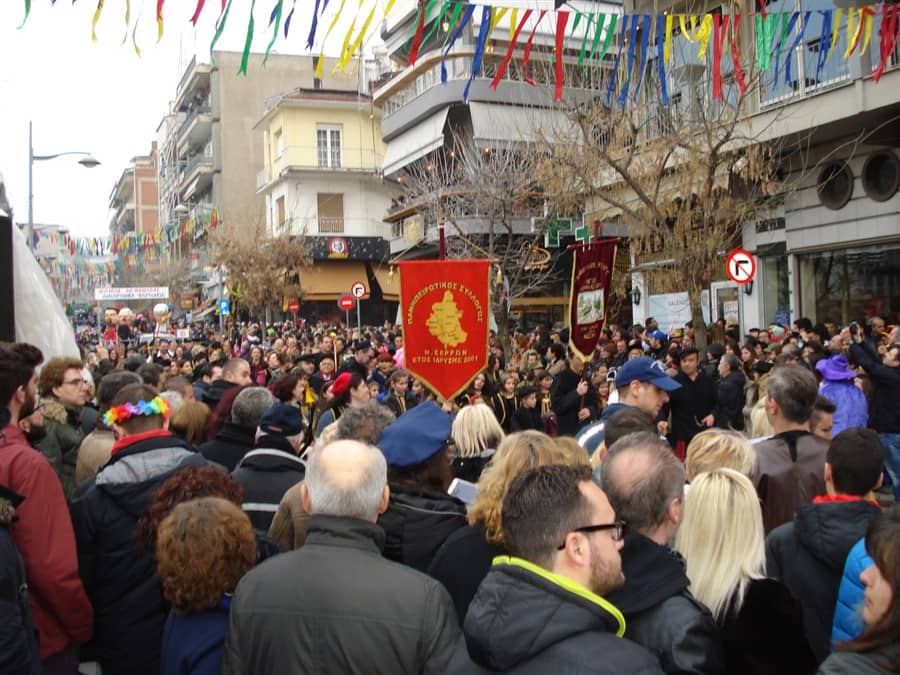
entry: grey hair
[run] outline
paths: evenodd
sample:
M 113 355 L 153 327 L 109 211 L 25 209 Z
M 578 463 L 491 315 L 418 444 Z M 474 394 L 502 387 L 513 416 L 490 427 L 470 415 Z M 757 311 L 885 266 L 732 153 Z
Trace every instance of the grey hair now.
M 171 412 L 173 413 L 184 403 L 184 399 L 181 393 L 173 391 L 164 391 L 159 393 L 159 397 L 168 402 L 169 403 Z
M 370 401 L 363 406 L 349 406 L 339 418 L 336 423 L 336 440 L 353 440 L 370 445 L 377 445 L 384 430 L 394 422 L 396 418 L 392 411 L 385 406 L 375 401 Z
M 777 367 L 772 372 L 766 384 L 766 393 L 769 399 L 778 402 L 784 417 L 789 421 L 800 424 L 807 422 L 812 414 L 818 392 L 817 382 L 814 375 L 804 366 L 791 364 Z
M 269 409 L 275 401 L 274 395 L 265 387 L 250 387 L 243 390 L 235 397 L 231 412 L 231 422 L 239 426 L 250 428 L 257 428 L 261 417 L 265 411 Z
M 727 353 L 722 356 L 721 361 L 725 363 L 729 368 L 730 372 L 736 372 L 740 370 L 741 363 L 737 356 L 731 353 Z
M 684 499 L 685 470 L 681 463 L 675 456 L 668 444 L 655 433 L 639 432 L 623 436 L 611 446 L 604 461 L 601 479 L 602 487 L 618 517 L 628 523 L 630 528 L 643 534 L 648 534 L 665 522 L 670 504 L 673 499 Z M 625 454 L 643 455 L 644 466 L 627 476 L 623 475 L 618 465 Z
M 379 449 L 371 445 L 361 443 L 367 450 L 367 458 L 357 466 L 351 480 L 344 474 L 341 483 L 336 483 L 323 465 L 322 458 L 332 444 L 326 446 L 313 452 L 308 460 L 305 477 L 305 483 L 309 496 L 311 510 L 313 514 L 347 517 L 369 520 L 376 516 L 387 480 L 387 462 Z

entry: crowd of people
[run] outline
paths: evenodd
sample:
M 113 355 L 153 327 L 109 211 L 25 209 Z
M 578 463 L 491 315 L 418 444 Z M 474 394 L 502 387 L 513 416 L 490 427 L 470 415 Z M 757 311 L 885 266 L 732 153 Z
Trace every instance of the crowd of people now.
M 541 326 L 488 340 L 487 366 L 456 399 L 445 400 L 406 370 L 402 333 L 391 324 L 354 330 L 322 323 L 237 324 L 225 335 L 198 323 L 187 341 L 162 336 L 142 345 L 123 337 L 84 347 L 83 359 L 45 354 L 24 342 L 0 346 L 0 673 L 72 675 L 88 664 L 103 675 L 214 673 L 648 673 L 824 674 L 900 672 L 900 504 L 900 330 L 873 316 L 864 325 L 808 321 L 740 333 L 723 323 L 708 327 L 709 345 L 698 345 L 691 323 L 665 334 L 653 318 L 634 326 L 607 325 L 592 355 L 569 348 L 566 330 Z

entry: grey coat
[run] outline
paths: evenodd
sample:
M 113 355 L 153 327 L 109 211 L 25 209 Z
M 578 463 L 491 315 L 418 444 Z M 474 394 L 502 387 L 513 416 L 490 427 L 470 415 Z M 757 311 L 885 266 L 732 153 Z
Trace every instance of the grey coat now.
M 273 557 L 249 572 L 240 582 L 234 594 L 223 659 L 222 675 L 293 673 L 391 675 L 443 673 L 460 633 L 450 596 L 439 582 L 408 567 L 383 559 L 384 532 L 378 525 L 359 519 L 314 515 L 309 518 L 306 542 L 301 549 Z

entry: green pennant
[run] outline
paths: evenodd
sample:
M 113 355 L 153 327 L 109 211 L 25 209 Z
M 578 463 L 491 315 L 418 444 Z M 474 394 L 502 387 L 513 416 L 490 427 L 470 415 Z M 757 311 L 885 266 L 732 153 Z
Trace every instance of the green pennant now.
M 210 46 L 210 53 L 211 61 L 215 64 L 215 60 L 213 56 L 213 51 L 215 46 L 222 34 L 227 21 L 232 3 L 232 0 L 229 0 L 222 15 L 221 20 L 218 25 Z
M 587 43 L 590 33 L 590 31 L 594 23 L 594 13 L 590 12 L 587 21 L 587 26 L 580 50 L 579 54 L 578 65 L 583 65 L 586 51 Z
M 252 0 L 250 8 L 250 16 L 247 28 L 247 32 L 238 74 L 246 76 L 250 51 L 252 43 L 254 30 L 254 12 L 256 0 Z
M 269 43 L 268 43 L 262 65 L 265 66 L 269 57 L 270 52 L 274 45 L 278 37 L 282 19 L 283 5 L 283 0 L 278 0 L 277 4 L 275 20 L 275 25 L 273 33 Z

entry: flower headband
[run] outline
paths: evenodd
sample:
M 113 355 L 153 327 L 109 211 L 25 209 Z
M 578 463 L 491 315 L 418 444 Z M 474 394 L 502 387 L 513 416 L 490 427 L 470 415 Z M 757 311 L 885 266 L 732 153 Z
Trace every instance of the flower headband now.
M 119 424 L 137 416 L 142 416 L 161 415 L 167 419 L 171 411 L 169 403 L 157 395 L 150 401 L 139 401 L 136 403 L 127 402 L 118 406 L 110 408 L 103 416 L 104 423 L 111 428 L 114 424 Z

